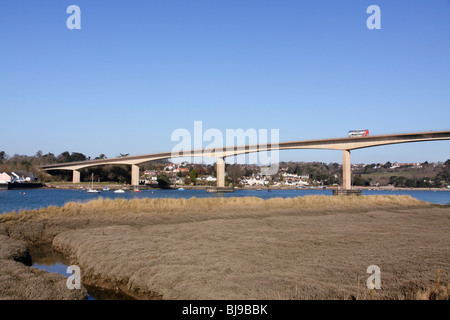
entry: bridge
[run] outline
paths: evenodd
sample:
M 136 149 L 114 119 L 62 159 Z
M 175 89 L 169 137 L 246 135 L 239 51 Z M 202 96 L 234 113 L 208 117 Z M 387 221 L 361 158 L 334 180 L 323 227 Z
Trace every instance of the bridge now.
M 351 190 L 351 151 L 364 148 L 395 144 L 416 142 L 444 140 L 450 140 L 450 131 L 430 131 L 428 132 L 406 133 L 401 134 L 379 135 L 359 137 L 352 137 L 312 140 L 262 144 L 231 147 L 189 150 L 185 150 L 178 152 L 169 152 L 104 159 L 75 162 L 50 164 L 41 166 L 42 170 L 73 170 L 73 183 L 80 183 L 80 169 L 94 166 L 105 165 L 131 165 L 131 185 L 136 186 L 139 184 L 139 164 L 157 160 L 181 157 L 212 157 L 217 159 L 216 163 L 217 177 L 217 187 L 225 187 L 225 158 L 227 157 L 256 152 L 261 152 L 281 150 L 302 149 L 316 149 L 339 150 L 343 151 L 343 190 Z

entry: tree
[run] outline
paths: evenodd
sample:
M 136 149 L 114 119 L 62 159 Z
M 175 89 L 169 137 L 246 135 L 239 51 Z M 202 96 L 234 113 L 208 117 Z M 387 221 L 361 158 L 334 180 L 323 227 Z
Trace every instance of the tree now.
M 83 161 L 87 160 L 87 158 L 84 154 L 77 152 L 72 152 L 71 156 L 70 157 L 70 161 L 72 162 Z
M 28 161 L 24 159 L 25 160 L 22 160 L 20 164 L 22 165 L 20 166 L 26 170 L 24 171 L 27 171 L 28 173 L 30 166 L 31 168 L 32 163 L 31 165 L 31 162 Z
M 103 159 L 107 159 L 107 157 L 103 154 L 101 154 L 97 157 L 95 157 L 95 160 Z
M 198 173 L 195 169 L 191 169 L 189 173 L 189 176 L 192 183 L 196 184 L 197 181 Z
M 56 158 L 54 154 L 49 152 L 47 154 L 42 157 L 44 157 L 46 162 L 48 162 L 52 163 L 56 162 Z
M 168 176 L 164 173 L 160 173 L 157 177 L 157 181 L 159 186 L 162 187 L 168 187 L 170 184 L 170 180 Z
M 353 183 L 354 185 L 359 186 L 364 186 L 365 184 L 365 182 L 364 177 L 363 179 L 361 175 L 356 175 L 354 178 Z
M 450 168 L 450 159 L 446 160 L 447 161 L 443 164 L 448 168 Z
M 406 179 L 405 186 L 409 188 L 413 188 L 416 187 L 417 183 L 416 179 L 412 178 L 410 179 Z
M 233 185 L 237 185 L 239 180 L 243 173 L 243 171 L 239 165 L 235 164 L 231 165 L 227 168 L 228 175 L 229 180 L 230 179 L 233 184 Z
M 37 158 L 41 158 L 43 156 L 43 152 L 40 150 L 38 151 L 37 151 L 35 155 Z
M 126 154 L 120 153 L 120 155 L 116 157 L 126 157 L 130 155 L 127 153 Z
M 69 152 L 67 151 L 64 152 L 57 156 L 57 161 L 58 163 L 71 162 L 71 157 Z

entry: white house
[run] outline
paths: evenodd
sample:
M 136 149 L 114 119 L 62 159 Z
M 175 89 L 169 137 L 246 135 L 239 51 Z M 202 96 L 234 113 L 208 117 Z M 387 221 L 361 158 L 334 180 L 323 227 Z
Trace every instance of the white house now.
M 285 173 L 284 175 L 283 173 L 284 183 L 285 185 L 292 186 L 296 186 L 294 185 L 301 186 L 306 186 L 310 184 L 305 180 L 308 179 L 309 179 L 309 175 L 303 175 L 291 174 Z
M 14 171 L 16 172 L 12 172 L 13 180 L 13 182 L 30 182 L 35 180 L 35 177 L 33 173 L 22 171 Z
M 244 184 L 252 186 L 263 185 L 265 185 L 269 183 L 269 180 L 266 180 L 265 177 L 257 175 L 253 175 L 253 176 L 247 178 L 247 177 L 241 181 Z

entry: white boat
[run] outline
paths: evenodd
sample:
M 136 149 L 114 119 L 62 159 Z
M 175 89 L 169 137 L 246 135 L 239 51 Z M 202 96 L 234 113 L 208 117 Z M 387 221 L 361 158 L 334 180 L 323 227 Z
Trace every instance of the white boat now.
M 93 189 L 93 176 L 94 178 L 93 172 L 91 178 L 90 186 L 87 191 L 89 193 L 99 193 L 100 191 Z
M 183 188 L 178 188 L 178 190 L 182 191 L 186 189 Z
M 108 187 L 104 187 L 103 190 L 106 191 L 110 190 L 110 188 Z
M 119 190 L 115 190 L 114 193 L 124 193 L 126 192 L 122 189 L 117 189 Z

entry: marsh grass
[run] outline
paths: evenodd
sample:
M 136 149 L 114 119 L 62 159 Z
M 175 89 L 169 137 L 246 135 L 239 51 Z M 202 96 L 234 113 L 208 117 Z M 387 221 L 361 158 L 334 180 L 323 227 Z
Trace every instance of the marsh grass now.
M 415 297 L 418 300 L 449 300 L 450 298 L 450 284 L 444 285 L 439 285 L 438 288 L 437 288 L 431 284 L 427 287 L 428 288 L 418 290 Z
M 257 197 L 204 198 L 176 199 L 152 199 L 148 198 L 140 199 L 107 199 L 101 198 L 87 202 L 70 202 L 61 207 L 51 206 L 37 210 L 26 210 L 0 214 L 0 222 L 15 221 L 26 221 L 30 219 L 45 219 L 57 217 L 116 216 L 135 214 L 172 214 L 195 213 L 200 214 L 244 212 L 267 212 L 287 210 L 300 212 L 305 211 L 316 211 L 329 212 L 353 210 L 366 211 L 389 207 L 423 207 L 430 206 L 430 203 L 420 201 L 410 196 L 403 195 L 399 196 L 344 196 L 340 197 L 322 196 L 308 196 L 292 198 L 273 198 L 265 200 Z
M 133 295 L 175 299 L 368 299 L 369 293 L 365 285 L 367 265 L 376 264 L 382 268 L 382 290 L 374 293 L 374 299 L 411 299 L 433 297 L 426 289 L 428 281 L 434 279 L 436 267 L 442 269 L 441 284 L 448 283 L 448 277 L 444 270 L 448 269 L 449 209 L 441 207 L 406 196 L 360 196 L 356 197 L 306 196 L 295 198 L 274 198 L 266 200 L 251 197 L 171 199 L 98 199 L 86 203 L 76 202 L 68 203 L 64 206 L 9 213 L 0 215 L 0 231 L 12 238 L 21 239 L 33 243 L 40 241 L 51 242 L 54 249 L 63 253 L 72 263 L 80 266 L 86 280 L 102 286 L 123 288 Z

